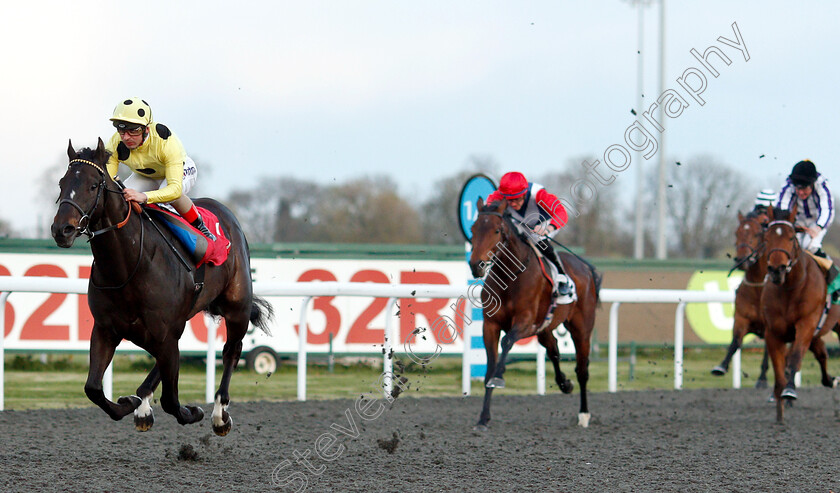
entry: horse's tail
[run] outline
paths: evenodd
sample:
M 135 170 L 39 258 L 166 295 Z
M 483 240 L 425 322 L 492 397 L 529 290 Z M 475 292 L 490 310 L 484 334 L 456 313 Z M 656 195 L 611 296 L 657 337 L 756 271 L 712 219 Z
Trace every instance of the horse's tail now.
M 600 307 L 601 303 L 600 296 L 600 291 L 603 278 L 603 274 L 597 271 L 594 265 L 582 257 L 578 256 L 578 257 L 589 269 L 595 286 L 596 302 L 596 306 Z
M 267 335 L 272 335 L 270 330 L 269 323 L 274 317 L 274 311 L 272 305 L 264 299 L 257 296 L 253 296 L 250 317 L 250 322 L 262 330 Z

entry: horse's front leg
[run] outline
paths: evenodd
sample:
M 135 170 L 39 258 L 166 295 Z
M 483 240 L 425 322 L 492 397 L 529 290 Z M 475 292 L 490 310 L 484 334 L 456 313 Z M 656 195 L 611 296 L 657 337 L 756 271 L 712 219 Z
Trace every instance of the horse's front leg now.
M 784 389 L 781 394 L 782 399 L 795 400 L 798 398 L 795 388 L 795 375 L 800 369 L 805 350 L 810 347 L 813 341 L 813 335 L 817 322 L 809 317 L 799 321 L 795 325 L 796 335 L 787 355 L 785 372 L 786 384 Z
M 134 412 L 134 418 L 135 428 L 141 432 L 150 430 L 154 423 L 154 416 L 151 404 L 154 391 L 159 384 L 161 379 L 159 367 L 156 363 L 143 382 L 137 389 L 137 396 L 141 399 L 141 403 Z
M 228 339 L 224 346 L 223 353 L 223 364 L 224 368 L 219 387 L 215 395 L 214 408 L 212 414 L 212 429 L 219 436 L 226 436 L 232 428 L 232 419 L 227 410 L 230 402 L 229 387 L 231 378 L 240 358 L 242 349 L 242 340 L 247 332 L 248 324 L 247 313 L 244 321 L 236 320 L 229 316 L 225 317 Z
M 767 327 L 765 336 L 766 350 L 773 367 L 774 375 L 774 390 L 773 395 L 775 399 L 776 407 L 776 416 L 778 424 L 783 422 L 783 405 L 781 397 L 782 391 L 786 384 L 785 373 L 785 343 L 776 336 L 771 327 Z
M 181 406 L 178 397 L 179 357 L 178 343 L 177 339 L 171 338 L 166 341 L 166 346 L 160 350 L 157 356 L 157 365 L 159 369 L 162 385 L 161 404 L 164 411 L 175 416 L 178 422 L 183 425 L 197 422 L 203 420 L 204 412 L 199 406 Z
M 760 374 L 755 384 L 755 388 L 764 389 L 768 388 L 767 377 L 767 372 L 769 368 L 769 361 L 768 352 L 765 344 L 765 347 L 761 365 L 760 368 Z
M 504 388 L 505 386 L 503 375 L 506 369 L 506 359 L 515 342 L 520 339 L 515 327 L 514 327 L 503 336 L 501 342 L 501 353 L 498 359 L 493 377 L 486 383 L 486 387 L 491 388 Z
M 736 308 L 733 326 L 733 335 L 732 340 L 725 356 L 722 362 L 711 370 L 712 375 L 721 376 L 725 375 L 728 371 L 731 360 L 735 353 L 741 348 L 742 342 L 747 330 L 749 323 L 743 316 L 738 313 Z
M 483 337 L 485 348 L 487 364 L 485 379 L 485 391 L 482 409 L 479 421 L 474 428 L 475 430 L 484 431 L 488 429 L 488 424 L 491 418 L 490 409 L 491 398 L 494 387 L 489 384 L 495 374 L 499 340 L 501 328 L 497 323 L 490 320 L 485 320 L 483 327 Z
M 114 420 L 119 420 L 131 413 L 140 405 L 141 399 L 136 396 L 126 397 L 120 397 L 116 404 L 105 397 L 102 385 L 103 375 L 113 358 L 116 347 L 120 341 L 110 335 L 110 331 L 106 331 L 100 325 L 95 324 L 92 330 L 90 348 L 90 363 L 88 376 L 84 389 L 88 398 L 102 409 Z

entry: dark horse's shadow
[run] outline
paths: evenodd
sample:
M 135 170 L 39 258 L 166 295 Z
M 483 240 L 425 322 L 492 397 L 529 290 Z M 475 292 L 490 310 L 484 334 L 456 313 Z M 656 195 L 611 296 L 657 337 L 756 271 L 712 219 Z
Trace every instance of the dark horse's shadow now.
M 205 414 L 200 407 L 180 405 L 178 394 L 179 356 L 178 342 L 189 319 L 204 310 L 225 319 L 228 339 L 223 348 L 223 374 L 215 397 L 212 424 L 215 433 L 223 437 L 231 430 L 232 421 L 228 412 L 230 379 L 241 355 L 242 341 L 250 321 L 267 332 L 272 313 L 271 306 L 253 294 L 250 273 L 250 256 L 247 241 L 236 219 L 228 209 L 214 200 L 198 199 L 195 204 L 214 213 L 231 244 L 228 258 L 220 265 L 206 265 L 202 289 L 198 289 L 193 269 L 188 271 L 172 250 L 172 245 L 187 259 L 189 254 L 167 232 L 159 233 L 123 199 L 121 190 L 105 170 L 109 154 L 100 138 L 96 149 L 83 148 L 77 153 L 71 143 L 68 149 L 69 167 L 60 182 L 59 205 L 51 230 L 58 247 L 70 247 L 80 234 L 89 235 L 94 260 L 88 286 L 88 301 L 94 321 L 90 344 L 90 366 L 85 388 L 86 395 L 113 419 L 118 420 L 134 411 L 136 428 L 142 432 L 151 428 L 154 419 L 150 405 L 155 388 L 162 382 L 161 404 L 164 411 L 175 416 L 180 424 L 199 422 Z M 106 399 L 102 387 L 102 377 L 113 357 L 116 347 L 124 338 L 149 352 L 155 359 L 155 365 L 134 396 L 120 397 L 116 403 Z
M 556 339 L 551 332 L 562 323 L 570 333 L 575 347 L 576 361 L 575 370 L 580 387 L 580 405 L 578 424 L 587 428 L 590 418 L 586 393 L 589 374 L 588 368 L 591 339 L 599 297 L 601 276 L 592 265 L 575 255 L 564 253 L 559 255 L 568 275 L 575 281 L 577 300 L 570 304 L 558 305 L 548 323 L 544 323 L 552 300 L 552 286 L 543 274 L 538 257 L 533 248 L 520 237 L 508 210 L 506 200 L 485 205 L 480 198 L 477 204 L 479 215 L 472 227 L 472 253 L 469 261 L 473 276 L 482 277 L 491 261 L 492 265 L 485 281 L 481 302 L 484 317 L 483 336 L 487 359 L 487 368 L 483 408 L 476 429 L 485 430 L 490 420 L 490 405 L 493 389 L 504 387 L 503 375 L 508 354 L 516 341 L 536 335 L 539 342 L 544 346 L 555 371 L 555 381 L 563 393 L 571 393 L 574 386 L 560 369 L 560 355 Z M 501 331 L 507 332 L 501 339 L 502 354 L 498 355 Z

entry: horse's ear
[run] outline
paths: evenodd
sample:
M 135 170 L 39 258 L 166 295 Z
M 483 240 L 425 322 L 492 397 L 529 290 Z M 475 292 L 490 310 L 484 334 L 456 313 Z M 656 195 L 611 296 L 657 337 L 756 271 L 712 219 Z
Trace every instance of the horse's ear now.
M 738 218 L 739 222 L 743 222 L 745 218 L 744 217 L 740 210 L 738 212 Z
M 100 137 L 98 141 L 97 147 L 95 151 L 94 158 L 98 163 L 104 163 L 106 159 L 107 153 L 104 143 Z
M 501 204 L 498 210 L 500 213 L 505 211 L 509 203 L 508 203 L 507 199 L 500 201 L 500 205 Z
M 775 220 L 774 215 L 774 213 L 775 207 L 771 206 L 767 208 L 767 212 L 768 222 Z
M 482 197 L 479 197 L 477 202 L 476 205 L 477 210 L 480 210 L 485 205 Z
M 70 139 L 69 138 L 68 145 L 68 156 L 70 160 L 76 159 L 78 156 L 72 144 L 72 140 Z
M 788 222 L 794 223 L 797 211 L 797 203 L 798 202 L 794 201 L 788 217 Z

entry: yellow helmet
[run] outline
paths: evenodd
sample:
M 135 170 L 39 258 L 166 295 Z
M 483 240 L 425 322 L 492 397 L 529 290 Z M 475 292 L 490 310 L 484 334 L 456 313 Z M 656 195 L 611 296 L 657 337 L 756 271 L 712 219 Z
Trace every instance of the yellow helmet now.
M 123 122 L 145 126 L 148 126 L 152 121 L 152 114 L 150 106 L 142 99 L 136 97 L 127 99 L 118 104 L 114 110 L 113 115 L 110 120 L 114 122 Z

